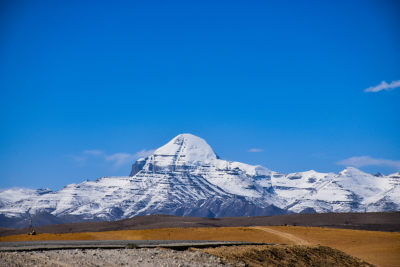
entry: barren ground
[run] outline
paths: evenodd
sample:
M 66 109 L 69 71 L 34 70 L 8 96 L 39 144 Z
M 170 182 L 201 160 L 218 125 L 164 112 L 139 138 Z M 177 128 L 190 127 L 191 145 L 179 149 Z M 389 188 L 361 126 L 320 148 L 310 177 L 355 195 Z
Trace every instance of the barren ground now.
M 0 241 L 18 241 L 41 240 L 209 240 L 232 241 L 244 241 L 274 243 L 297 245 L 301 244 L 318 245 L 327 246 L 338 249 L 348 254 L 373 264 L 381 266 L 399 266 L 400 260 L 400 233 L 358 230 L 338 229 L 316 227 L 284 226 L 275 226 L 271 227 L 229 227 L 207 228 L 173 228 L 155 229 L 94 232 L 55 234 L 39 234 L 35 236 L 22 235 L 8 236 L 0 237 Z

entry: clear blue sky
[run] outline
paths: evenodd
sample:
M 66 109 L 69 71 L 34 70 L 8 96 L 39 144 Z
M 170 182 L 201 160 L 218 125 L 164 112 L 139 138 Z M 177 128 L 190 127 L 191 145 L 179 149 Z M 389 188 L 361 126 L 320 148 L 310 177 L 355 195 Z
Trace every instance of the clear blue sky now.
M 261 165 L 280 172 L 312 170 L 337 172 L 345 167 L 337 162 L 355 160 L 363 171 L 388 173 L 400 170 L 400 88 L 375 92 L 363 92 L 367 88 L 400 80 L 400 1 L 97 1 L 14 1 L 0 1 L 0 187 L 60 188 L 65 184 L 112 175 L 128 175 L 131 164 L 139 151 L 157 148 L 180 133 L 191 133 L 206 139 L 221 158 Z

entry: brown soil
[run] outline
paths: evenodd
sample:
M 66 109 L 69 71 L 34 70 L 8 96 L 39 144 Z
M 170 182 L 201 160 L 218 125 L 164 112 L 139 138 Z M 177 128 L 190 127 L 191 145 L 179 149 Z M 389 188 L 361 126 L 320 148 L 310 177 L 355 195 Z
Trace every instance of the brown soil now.
M 310 244 L 328 246 L 338 249 L 351 255 L 362 259 L 373 264 L 381 266 L 400 266 L 400 233 L 396 233 L 372 231 L 353 230 L 341 229 L 335 229 L 315 227 L 267 227 L 275 230 L 291 234 L 306 241 Z
M 371 265 L 338 250 L 323 246 L 240 246 L 236 247 L 228 247 L 208 248 L 201 251 L 220 257 L 232 262 L 244 262 L 251 267 L 274 266 L 295 266 L 299 267 L 318 266 L 350 266 L 354 267 L 363 266 L 371 266 Z
M 157 229 L 135 230 L 110 231 L 100 232 L 67 233 L 63 234 L 50 234 L 24 235 L 6 236 L 0 237 L 0 242 L 15 241 L 30 241 L 53 240 L 204 240 L 227 241 L 247 241 L 256 242 L 279 243 L 279 244 L 288 243 L 287 239 L 280 236 L 268 233 L 261 230 L 244 227 L 222 227 L 218 228 L 169 228 Z M 289 241 L 292 245 L 294 243 Z

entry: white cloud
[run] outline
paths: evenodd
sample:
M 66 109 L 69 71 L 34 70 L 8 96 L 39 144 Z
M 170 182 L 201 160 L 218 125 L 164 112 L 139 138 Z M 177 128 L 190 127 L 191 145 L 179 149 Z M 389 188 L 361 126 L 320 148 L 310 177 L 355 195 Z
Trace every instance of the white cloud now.
M 377 92 L 385 90 L 390 90 L 395 88 L 400 87 L 400 80 L 396 81 L 392 81 L 389 85 L 386 81 L 382 81 L 379 85 L 371 87 L 368 88 L 363 91 L 366 92 Z
M 147 150 L 144 149 L 134 154 L 139 158 L 145 158 L 149 156 L 154 153 L 155 149 Z
M 137 159 L 137 158 L 136 154 L 122 153 L 116 153 L 111 155 L 105 156 L 105 160 L 113 162 L 115 167 L 119 167 L 126 164 L 131 163 Z
M 352 157 L 338 162 L 336 163 L 340 165 L 353 166 L 359 168 L 359 167 L 370 166 L 383 166 L 392 167 L 398 170 L 400 170 L 400 161 L 398 160 L 381 159 L 377 158 L 373 158 L 369 156 L 359 156 L 357 157 Z
M 84 149 L 83 154 L 95 156 L 99 156 L 104 155 L 104 151 L 100 150 L 85 150 Z
M 85 162 L 87 158 L 83 156 L 69 155 L 65 155 L 68 157 L 79 163 L 81 163 L 81 164 Z
M 259 148 L 252 148 L 247 151 L 253 153 L 263 152 L 263 149 Z
M 315 158 L 321 158 L 319 159 L 326 158 L 327 154 L 326 156 L 326 153 L 322 152 L 314 152 L 316 153 L 312 153 L 311 156 Z
M 133 154 L 120 152 L 112 154 L 108 154 L 101 150 L 86 150 L 82 151 L 79 155 L 67 155 L 75 161 L 81 164 L 85 163 L 88 159 L 92 159 L 96 158 L 98 160 L 100 159 L 104 161 L 111 162 L 117 168 L 127 164 L 131 164 L 139 158 L 146 157 L 152 154 L 156 150 L 148 150 L 144 149 Z

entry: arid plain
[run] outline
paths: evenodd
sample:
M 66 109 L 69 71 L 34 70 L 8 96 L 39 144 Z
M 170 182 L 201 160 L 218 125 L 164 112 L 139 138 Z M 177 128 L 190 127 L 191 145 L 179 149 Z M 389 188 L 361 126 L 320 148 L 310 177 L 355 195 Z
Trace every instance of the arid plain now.
M 303 245 L 311 247 L 317 245 L 326 246 L 334 248 L 372 264 L 379 266 L 399 266 L 400 262 L 400 233 L 396 232 L 367 231 L 363 230 L 336 229 L 332 228 L 295 226 L 254 226 L 252 227 L 223 227 L 169 228 L 134 230 L 124 230 L 97 232 L 65 233 L 45 233 L 32 236 L 26 235 L 12 235 L 0 237 L 0 241 L 4 242 L 9 241 L 62 240 L 207 240 L 230 241 L 246 241 L 272 243 L 294 245 Z

